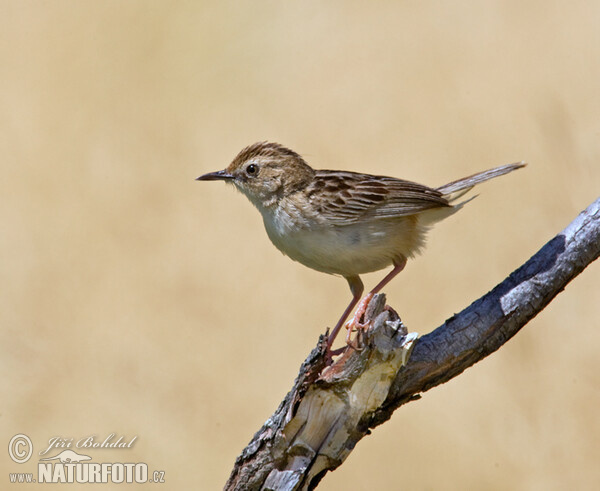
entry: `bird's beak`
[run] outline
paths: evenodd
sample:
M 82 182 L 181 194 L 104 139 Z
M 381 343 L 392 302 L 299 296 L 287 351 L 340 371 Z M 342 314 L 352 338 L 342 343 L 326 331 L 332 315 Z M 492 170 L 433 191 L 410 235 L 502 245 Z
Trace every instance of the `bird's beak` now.
M 234 176 L 225 170 L 222 170 L 214 172 L 208 173 L 196 178 L 196 180 L 200 181 L 221 180 L 226 180 L 224 181 L 230 180 L 234 178 Z

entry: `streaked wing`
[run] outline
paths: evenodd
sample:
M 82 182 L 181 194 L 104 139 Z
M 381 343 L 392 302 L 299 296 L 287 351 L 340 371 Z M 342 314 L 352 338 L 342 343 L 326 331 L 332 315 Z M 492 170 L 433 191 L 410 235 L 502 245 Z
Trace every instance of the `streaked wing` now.
M 326 221 L 338 225 L 351 224 L 364 217 L 385 218 L 407 216 L 433 208 L 449 206 L 448 202 L 439 191 L 413 182 L 387 177 L 370 175 L 341 171 L 318 170 L 314 180 L 306 190 L 309 198 L 319 213 Z

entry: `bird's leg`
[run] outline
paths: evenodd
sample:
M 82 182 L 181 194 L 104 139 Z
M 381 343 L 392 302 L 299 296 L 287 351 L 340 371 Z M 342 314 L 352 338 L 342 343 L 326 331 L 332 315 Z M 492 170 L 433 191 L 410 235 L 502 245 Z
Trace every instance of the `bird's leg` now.
M 394 268 L 373 288 L 369 294 L 370 295 L 380 292 L 382 288 L 388 284 L 393 278 L 403 270 L 407 262 L 407 258 L 403 256 L 399 256 L 399 258 L 393 262 Z
M 361 338 L 359 334 L 357 334 L 357 343 L 353 344 L 350 339 L 352 330 L 356 328 L 359 333 L 367 326 L 361 322 L 361 320 L 371 300 L 376 293 L 380 292 L 382 288 L 388 284 L 395 276 L 403 270 L 406 264 L 407 260 L 404 256 L 400 256 L 397 261 L 393 261 L 394 267 L 360 302 L 353 317 L 346 325 L 347 332 L 346 341 L 348 345 L 355 349 L 360 350 Z
M 340 351 L 336 350 L 334 351 L 330 349 L 339 331 L 344 324 L 345 321 L 356 305 L 359 301 L 364 290 L 364 285 L 358 276 L 345 277 L 350 287 L 353 297 L 350 303 L 347 307 L 331 333 L 329 336 L 327 343 L 327 352 L 332 355 L 339 354 Z
M 346 339 L 346 344 L 357 351 L 361 351 L 363 343 L 362 334 L 367 325 L 366 323 L 362 323 L 361 320 L 368 306 L 374 295 L 374 291 L 371 291 L 361 300 L 352 319 L 347 322 L 345 326 L 347 330 Z M 352 342 L 351 338 L 353 330 L 357 330 L 357 334 L 355 342 Z

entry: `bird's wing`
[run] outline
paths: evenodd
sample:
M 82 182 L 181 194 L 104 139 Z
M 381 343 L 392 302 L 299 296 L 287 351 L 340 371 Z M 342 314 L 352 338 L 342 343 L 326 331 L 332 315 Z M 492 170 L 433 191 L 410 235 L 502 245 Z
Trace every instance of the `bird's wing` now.
M 391 218 L 412 215 L 432 208 L 449 207 L 448 201 L 443 197 L 441 192 L 423 185 L 412 182 L 389 177 L 377 176 L 341 171 L 329 171 L 324 170 L 316 172 L 315 178 L 306 190 L 308 198 L 324 221 L 336 225 L 343 225 L 350 224 L 365 218 Z

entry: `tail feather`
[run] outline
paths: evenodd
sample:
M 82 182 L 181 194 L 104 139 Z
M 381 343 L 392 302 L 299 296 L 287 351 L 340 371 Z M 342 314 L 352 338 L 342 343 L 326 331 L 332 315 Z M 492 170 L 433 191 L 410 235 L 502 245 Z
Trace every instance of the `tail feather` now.
M 465 177 L 454 181 L 437 188 L 449 202 L 456 200 L 470 190 L 473 186 L 508 173 L 520 168 L 526 166 L 525 161 L 501 166 Z
M 505 174 L 526 166 L 525 162 L 520 162 L 502 166 L 478 173 L 449 183 L 437 188 L 437 191 L 441 192 L 443 196 L 451 206 L 443 207 L 436 207 L 419 213 L 419 223 L 425 227 L 429 227 L 437 222 L 446 218 L 460 210 L 464 205 L 474 199 L 477 195 L 456 204 L 451 204 L 455 201 L 471 190 L 475 185 Z

